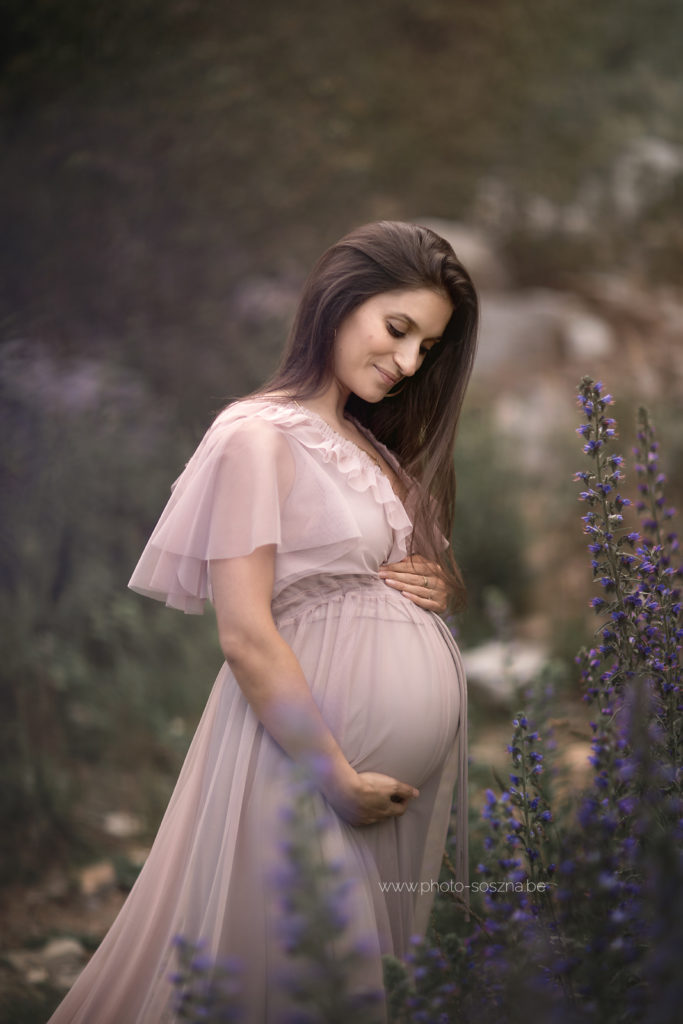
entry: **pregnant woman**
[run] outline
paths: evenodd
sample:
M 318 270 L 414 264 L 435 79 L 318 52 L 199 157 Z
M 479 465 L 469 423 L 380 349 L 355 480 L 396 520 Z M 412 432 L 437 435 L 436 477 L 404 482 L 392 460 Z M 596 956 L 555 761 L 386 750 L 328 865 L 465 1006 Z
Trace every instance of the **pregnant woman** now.
M 263 388 L 230 404 L 212 424 L 178 481 L 129 583 L 134 590 L 189 613 L 200 613 L 207 598 L 214 604 L 224 660 L 146 864 L 105 940 L 51 1019 L 53 1023 L 140 1024 L 172 1020 L 173 938 L 178 934 L 202 943 L 209 958 L 237 957 L 243 964 L 241 983 L 248 1024 L 276 1024 L 290 1008 L 286 979 L 305 969 L 287 953 L 276 880 L 283 867 L 283 808 L 291 807 L 299 765 L 316 766 L 313 802 L 328 822 L 316 853 L 347 881 L 345 944 L 363 943 L 348 983 L 356 994 L 382 989 L 381 954 L 405 954 L 411 935 L 425 930 L 455 792 L 458 881 L 467 882 L 466 826 L 467 728 L 466 688 L 459 652 L 439 613 L 458 606 L 463 585 L 447 539 L 453 524 L 455 485 L 452 457 L 455 430 L 476 347 L 477 299 L 471 280 L 446 241 L 423 226 L 383 221 L 354 231 L 324 253 L 308 279 L 280 366 Z

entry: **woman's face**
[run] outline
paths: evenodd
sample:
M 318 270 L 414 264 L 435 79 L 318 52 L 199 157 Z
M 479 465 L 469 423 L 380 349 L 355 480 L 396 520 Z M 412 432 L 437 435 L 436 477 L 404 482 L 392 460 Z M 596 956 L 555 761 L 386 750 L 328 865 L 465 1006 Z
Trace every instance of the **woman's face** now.
M 453 312 L 451 300 L 443 293 L 425 287 L 382 293 L 374 296 L 355 309 L 342 323 L 337 331 L 334 348 L 334 377 L 344 397 L 350 392 L 369 402 L 379 402 L 402 378 L 411 376 L 418 370 L 430 348 L 439 343 Z

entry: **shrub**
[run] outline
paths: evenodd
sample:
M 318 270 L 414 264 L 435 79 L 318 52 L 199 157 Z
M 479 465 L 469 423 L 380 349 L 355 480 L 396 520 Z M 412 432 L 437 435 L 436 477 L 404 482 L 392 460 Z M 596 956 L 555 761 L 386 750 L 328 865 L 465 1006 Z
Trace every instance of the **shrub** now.
M 6 626 L 0 637 L 0 879 L 44 869 L 45 855 L 84 853 L 98 834 L 84 809 L 87 768 L 97 764 L 98 806 L 106 811 L 107 785 L 115 789 L 125 771 L 137 771 L 137 782 L 156 769 L 174 774 L 183 751 L 169 745 L 169 724 L 176 716 L 194 717 L 206 693 L 195 684 L 197 673 L 206 687 L 221 659 L 209 620 L 179 633 L 175 616 L 127 591 L 126 584 L 182 458 L 171 424 L 136 381 L 92 360 L 60 365 L 45 352 L 7 344 L 0 360 L 0 488 L 4 497 L 0 557 L 0 613 Z M 136 808 L 154 818 L 168 798 L 165 791 L 159 806 Z M 107 776 L 105 764 L 117 769 Z
M 573 813 L 557 819 L 544 765 L 542 720 L 534 724 L 523 710 L 516 715 L 511 746 L 512 771 L 502 792 L 487 791 L 483 817 L 487 825 L 484 856 L 474 888 L 483 891 L 483 908 L 464 941 L 454 932 L 417 946 L 413 983 L 403 974 L 399 1019 L 424 1022 L 548 1019 L 563 1022 L 598 1019 L 602 1022 L 672 1020 L 683 991 L 671 949 L 680 948 L 683 859 L 681 853 L 681 813 L 680 576 L 677 538 L 669 526 L 674 513 L 665 503 L 656 437 L 646 411 L 639 411 L 636 465 L 641 532 L 625 524 L 630 502 L 621 495 L 623 457 L 609 451 L 617 435 L 615 420 L 607 414 L 612 400 L 601 385 L 585 377 L 578 393 L 585 420 L 579 428 L 590 467 L 578 473 L 594 581 L 601 591 L 590 603 L 602 617 L 596 644 L 578 655 L 586 702 L 596 711 L 591 721 L 593 784 L 576 799 Z

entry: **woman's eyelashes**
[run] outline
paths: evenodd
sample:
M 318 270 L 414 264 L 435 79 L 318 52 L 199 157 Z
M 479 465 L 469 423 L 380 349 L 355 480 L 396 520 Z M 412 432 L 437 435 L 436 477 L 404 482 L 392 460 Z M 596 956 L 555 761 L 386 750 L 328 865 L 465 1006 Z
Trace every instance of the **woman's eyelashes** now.
M 406 337 L 407 332 L 400 329 L 390 322 L 386 325 L 388 333 L 394 338 L 399 339 Z M 420 346 L 420 356 L 426 356 L 434 345 L 432 344 L 426 346 L 424 345 Z

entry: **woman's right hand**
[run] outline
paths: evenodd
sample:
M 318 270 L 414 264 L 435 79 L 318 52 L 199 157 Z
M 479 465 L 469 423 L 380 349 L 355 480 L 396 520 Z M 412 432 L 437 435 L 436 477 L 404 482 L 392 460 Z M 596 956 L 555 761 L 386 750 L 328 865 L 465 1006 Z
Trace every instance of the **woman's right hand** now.
M 374 824 L 392 817 L 401 816 L 405 811 L 410 801 L 419 796 L 419 790 L 388 775 L 374 772 L 360 772 L 343 786 L 325 786 L 325 795 L 338 815 L 353 826 L 360 826 Z

